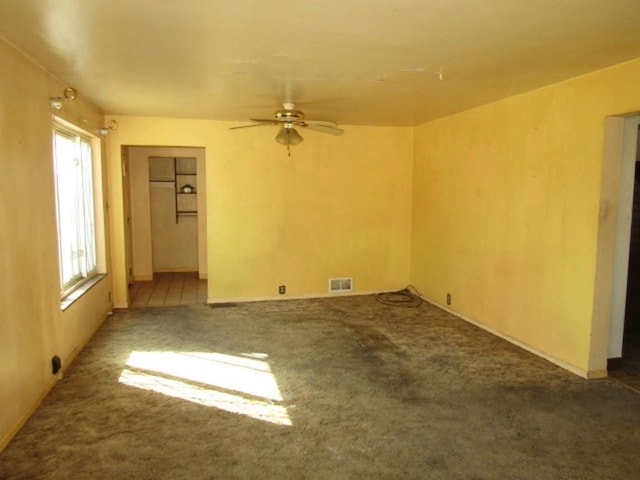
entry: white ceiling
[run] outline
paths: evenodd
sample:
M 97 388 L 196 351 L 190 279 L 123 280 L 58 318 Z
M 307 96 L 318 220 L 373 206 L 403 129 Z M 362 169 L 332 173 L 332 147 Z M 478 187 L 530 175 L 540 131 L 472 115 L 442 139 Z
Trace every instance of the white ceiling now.
M 313 119 L 330 119 L 343 124 L 382 125 L 413 125 L 628 60 L 640 57 L 640 0 L 311 0 L 289 1 L 255 0 L 0 0 L 0 35 L 37 61 L 40 65 L 110 114 L 199 118 L 240 121 L 252 117 L 270 117 L 283 101 L 293 101 Z

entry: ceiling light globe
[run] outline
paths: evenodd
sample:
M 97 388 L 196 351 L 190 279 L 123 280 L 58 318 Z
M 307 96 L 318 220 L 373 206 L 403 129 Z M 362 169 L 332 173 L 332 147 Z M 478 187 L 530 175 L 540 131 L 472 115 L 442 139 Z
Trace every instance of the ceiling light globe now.
M 297 131 L 292 127 L 287 127 L 283 126 L 280 130 L 275 138 L 277 142 L 283 145 L 297 145 L 301 143 L 303 139 Z

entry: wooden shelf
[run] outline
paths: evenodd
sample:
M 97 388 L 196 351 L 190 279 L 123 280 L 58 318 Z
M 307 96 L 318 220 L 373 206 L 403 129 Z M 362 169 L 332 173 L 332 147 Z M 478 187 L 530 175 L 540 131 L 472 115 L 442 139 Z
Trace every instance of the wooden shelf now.
M 197 195 L 197 169 L 196 158 L 181 158 L 179 157 L 174 159 L 174 172 L 176 195 L 176 223 L 179 223 L 179 216 L 195 216 L 198 214 L 196 197 L 191 197 Z M 192 187 L 192 191 L 186 192 L 181 190 L 186 186 Z M 184 199 L 183 203 L 178 199 Z
M 163 186 L 173 186 L 175 193 L 175 207 L 176 223 L 179 223 L 179 216 L 194 216 L 198 214 L 197 207 L 197 200 L 193 200 L 197 194 L 197 160 L 193 157 L 173 157 L 173 164 L 168 163 L 160 170 L 155 172 L 156 177 L 150 176 L 150 185 Z M 189 186 L 192 190 L 188 192 L 182 191 L 185 186 Z M 179 201 L 182 197 L 185 201 Z

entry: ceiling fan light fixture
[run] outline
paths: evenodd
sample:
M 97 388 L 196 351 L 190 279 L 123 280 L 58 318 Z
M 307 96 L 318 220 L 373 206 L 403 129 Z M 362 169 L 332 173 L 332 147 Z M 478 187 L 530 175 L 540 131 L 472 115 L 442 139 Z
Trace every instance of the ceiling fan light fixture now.
M 288 126 L 284 125 L 280 130 L 275 138 L 277 142 L 283 145 L 297 145 L 301 143 L 303 139 L 299 133 L 292 126 Z

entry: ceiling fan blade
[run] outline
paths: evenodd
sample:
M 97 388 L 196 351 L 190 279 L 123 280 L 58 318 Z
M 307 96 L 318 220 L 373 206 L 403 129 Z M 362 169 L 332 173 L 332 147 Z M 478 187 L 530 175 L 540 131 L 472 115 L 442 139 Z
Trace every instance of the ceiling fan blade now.
M 228 129 L 238 129 L 254 127 L 266 126 L 277 125 L 280 123 L 278 122 L 272 122 L 270 123 L 257 123 L 253 124 L 231 127 Z
M 328 120 L 305 120 L 305 123 L 312 124 L 318 124 L 336 127 L 338 127 L 338 125 L 336 122 Z
M 305 123 L 300 123 L 300 126 L 313 130 L 324 133 L 335 135 L 342 135 L 344 132 L 344 130 L 330 125 L 326 125 L 318 123 Z
M 250 121 L 258 123 L 273 125 L 278 125 L 283 122 L 281 121 L 283 120 L 275 119 L 257 119 L 251 118 Z

